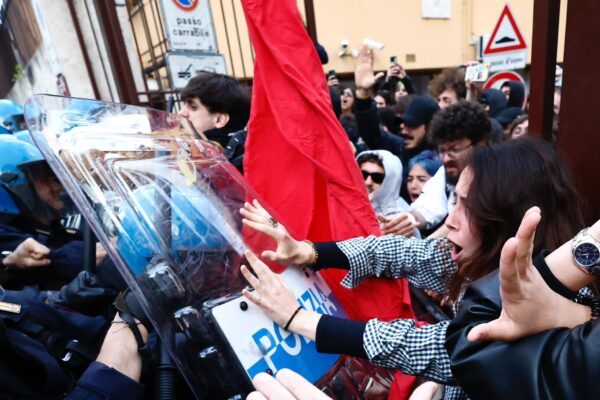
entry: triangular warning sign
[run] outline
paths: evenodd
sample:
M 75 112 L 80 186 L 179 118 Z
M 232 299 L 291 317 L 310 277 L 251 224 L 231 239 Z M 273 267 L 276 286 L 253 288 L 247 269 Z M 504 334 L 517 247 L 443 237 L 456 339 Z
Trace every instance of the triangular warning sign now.
M 521 50 L 525 50 L 527 46 L 510 8 L 508 4 L 506 4 L 496 24 L 492 34 L 482 55 L 488 55 L 514 51 Z

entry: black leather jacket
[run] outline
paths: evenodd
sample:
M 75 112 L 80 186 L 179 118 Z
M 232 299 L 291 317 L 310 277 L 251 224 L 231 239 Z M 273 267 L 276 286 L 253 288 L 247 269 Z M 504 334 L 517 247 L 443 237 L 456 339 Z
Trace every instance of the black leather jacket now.
M 496 341 L 476 343 L 468 342 L 466 337 L 470 329 L 478 324 L 496 319 L 500 315 L 501 303 L 499 288 L 498 271 L 496 271 L 471 285 L 465 294 L 458 313 L 447 330 L 446 347 L 451 359 L 452 372 L 471 399 L 600 399 L 600 323 L 599 319 L 585 323 L 573 329 L 560 328 L 550 330 L 510 343 Z M 575 294 L 560 284 L 550 272 L 541 255 L 533 262 L 552 289 L 568 298 Z

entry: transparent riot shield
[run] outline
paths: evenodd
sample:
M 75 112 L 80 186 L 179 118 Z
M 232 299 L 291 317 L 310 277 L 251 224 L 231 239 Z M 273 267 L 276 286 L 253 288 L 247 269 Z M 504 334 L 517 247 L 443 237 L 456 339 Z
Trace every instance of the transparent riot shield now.
M 270 238 L 242 227 L 239 211 L 244 202 L 259 198 L 240 174 L 211 143 L 201 139 L 187 120 L 166 112 L 133 106 L 47 95 L 35 95 L 27 101 L 25 116 L 32 137 L 134 292 L 181 373 L 198 399 L 240 398 L 252 389 L 251 378 L 260 372 L 275 372 L 282 368 L 292 368 L 336 398 L 361 398 L 368 387 L 385 384 L 389 376 L 384 377 L 365 365 L 350 358 L 318 353 L 314 342 L 298 335 L 286 332 L 240 294 L 246 283 L 240 272 L 244 251 L 249 248 L 257 254 L 276 245 Z M 270 264 L 271 269 L 282 274 L 305 309 L 344 317 L 343 311 L 327 286 L 318 275 Z

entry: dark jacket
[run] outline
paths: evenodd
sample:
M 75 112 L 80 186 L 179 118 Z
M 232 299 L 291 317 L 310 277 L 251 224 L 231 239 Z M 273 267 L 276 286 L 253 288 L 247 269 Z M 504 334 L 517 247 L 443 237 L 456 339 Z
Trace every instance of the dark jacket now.
M 510 343 L 497 341 L 491 342 L 467 342 L 467 335 L 471 328 L 481 323 L 488 322 L 499 317 L 501 310 L 501 301 L 499 290 L 498 270 L 474 283 L 467 289 L 458 313 L 447 330 L 446 347 L 451 360 L 452 372 L 471 399 L 595 399 L 600 397 L 600 320 L 596 319 L 572 329 L 560 328 L 550 330 Z M 551 273 L 543 260 L 543 255 L 536 259 L 534 263 L 549 286 L 561 295 L 571 298 L 576 294 L 563 286 Z
M 20 244 L 28 238 L 32 238 L 51 249 L 50 250 L 49 258 L 51 262 L 51 266 L 43 268 L 37 268 L 30 270 L 14 270 L 9 273 L 9 280 L 2 283 L 7 288 L 19 289 L 24 285 L 39 284 L 58 281 L 67 282 L 71 280 L 83 269 L 84 261 L 84 245 L 80 235 L 67 232 L 57 221 L 48 227 L 42 227 L 22 218 L 12 221 L 10 225 L 0 224 L 0 250 L 14 251 Z

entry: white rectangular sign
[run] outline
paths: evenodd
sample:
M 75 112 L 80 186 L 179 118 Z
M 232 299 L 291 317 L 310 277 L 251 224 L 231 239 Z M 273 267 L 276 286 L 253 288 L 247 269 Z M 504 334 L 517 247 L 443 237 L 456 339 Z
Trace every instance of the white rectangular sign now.
M 187 50 L 211 52 L 217 52 L 217 47 L 209 1 L 207 0 L 162 0 L 161 3 L 168 40 L 170 44 L 171 50 Z
M 506 70 L 510 70 L 523 69 L 526 67 L 527 55 L 527 50 L 518 51 L 507 53 L 502 53 L 491 55 L 485 55 L 483 58 L 484 62 L 490 64 L 490 72 L 496 72 Z
M 222 55 L 214 54 L 195 54 L 167 53 L 166 57 L 167 65 L 171 78 L 174 89 L 183 89 L 186 85 L 189 79 L 203 71 L 215 72 L 222 74 L 227 74 L 224 58 Z

